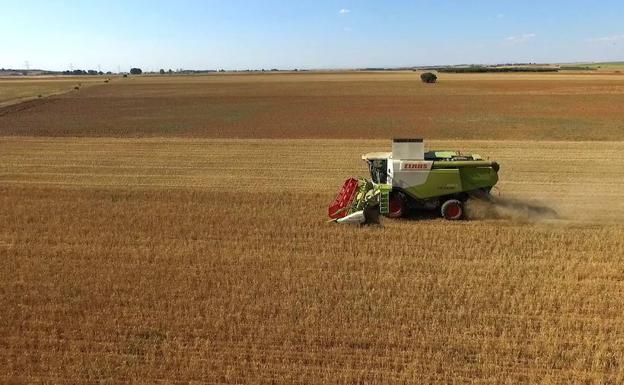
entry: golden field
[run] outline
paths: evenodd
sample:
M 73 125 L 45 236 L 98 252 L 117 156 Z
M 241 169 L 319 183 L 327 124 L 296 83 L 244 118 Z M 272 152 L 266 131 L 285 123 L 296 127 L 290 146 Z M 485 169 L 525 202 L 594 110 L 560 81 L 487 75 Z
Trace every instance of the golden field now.
M 501 162 L 500 196 L 518 203 L 471 221 L 451 222 L 424 217 L 412 220 L 384 220 L 382 226 L 350 227 L 325 223 L 325 210 L 345 177 L 367 174 L 360 154 L 389 148 L 389 140 L 290 139 L 78 138 L 42 138 L 13 136 L 0 138 L 0 240 L 0 381 L 11 383 L 303 383 L 326 384 L 379 383 L 448 384 L 618 384 L 624 382 L 624 236 L 622 192 L 624 188 L 624 142 L 430 141 L 428 146 L 478 152 Z M 559 219 L 529 215 L 532 205 L 557 209 Z

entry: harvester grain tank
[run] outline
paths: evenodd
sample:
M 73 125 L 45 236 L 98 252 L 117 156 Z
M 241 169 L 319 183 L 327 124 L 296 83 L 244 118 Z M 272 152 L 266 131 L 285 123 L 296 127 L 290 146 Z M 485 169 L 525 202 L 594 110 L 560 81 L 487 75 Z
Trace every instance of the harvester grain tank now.
M 363 155 L 362 159 L 366 162 L 370 171 L 371 179 L 359 178 L 347 179 L 338 195 L 328 210 L 329 217 L 334 221 L 341 223 L 363 223 L 373 221 L 379 214 L 392 218 L 404 217 L 417 210 L 437 210 L 441 216 L 449 220 L 457 220 L 464 217 L 464 204 L 470 197 L 487 198 L 492 188 L 498 181 L 499 165 L 476 154 L 465 154 L 455 151 L 425 151 L 423 139 L 393 139 L 392 152 L 376 152 Z

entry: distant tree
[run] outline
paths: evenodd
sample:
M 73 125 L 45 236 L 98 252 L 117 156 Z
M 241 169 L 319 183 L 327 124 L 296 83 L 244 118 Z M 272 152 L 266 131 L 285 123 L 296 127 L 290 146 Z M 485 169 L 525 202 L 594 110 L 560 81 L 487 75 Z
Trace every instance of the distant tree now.
M 170 68 L 168 71 L 169 74 L 172 74 L 173 72 L 172 68 L 171 70 Z
M 111 71 L 107 71 L 106 74 L 107 75 L 112 75 L 112 72 Z
M 420 75 L 421 81 L 424 83 L 436 83 L 437 81 L 437 76 L 433 73 L 429 72 L 425 72 Z
M 95 70 L 88 70 L 87 73 L 89 75 L 96 75 L 99 73 Z
M 164 69 L 160 69 L 159 72 L 162 76 L 163 75 L 165 74 L 165 70 Z
M 130 73 L 130 74 L 134 75 L 138 75 L 142 74 L 143 71 L 139 68 L 131 68 Z

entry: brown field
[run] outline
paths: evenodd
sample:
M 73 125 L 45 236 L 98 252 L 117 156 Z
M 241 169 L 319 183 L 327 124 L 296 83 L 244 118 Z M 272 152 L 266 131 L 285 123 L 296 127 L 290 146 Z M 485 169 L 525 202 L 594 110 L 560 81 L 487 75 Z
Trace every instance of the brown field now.
M 289 138 L 388 138 L 396 136 L 420 136 L 433 139 L 544 140 L 624 140 L 624 75 L 599 73 L 569 74 L 498 74 L 466 75 L 440 74 L 440 83 L 434 86 L 421 84 L 418 73 L 398 72 L 394 73 L 347 73 L 235 74 L 199 76 L 149 77 L 134 77 L 34 102 L 27 106 L 0 108 L 0 135 L 118 137 Z
M 437 384 L 619 384 L 624 382 L 624 229 L 620 219 L 624 213 L 624 142 L 435 141 L 430 146 L 474 150 L 491 156 L 501 162 L 500 196 L 522 202 L 518 208 L 503 208 L 496 219 L 487 216 L 454 224 L 436 219 L 385 221 L 381 227 L 348 227 L 325 223 L 325 208 L 346 176 L 366 174 L 358 155 L 371 150 L 388 148 L 388 140 L 298 140 L 47 138 L 2 137 L 0 141 L 0 325 L 0 382 L 15 383 L 304 383 L 317 384 L 390 383 Z M 36 134 L 44 119 L 73 101 L 93 106 L 95 127 L 101 127 L 103 110 L 131 102 L 138 110 L 158 113 L 159 102 L 182 99 L 177 106 L 186 112 L 180 85 L 171 85 L 171 97 L 164 86 L 146 101 L 136 98 L 136 89 L 148 94 L 153 80 L 138 80 L 136 85 L 120 85 L 118 91 L 134 94 L 126 99 L 103 96 L 111 90 L 101 86 L 16 115 L 9 119 L 32 119 L 29 133 Z M 562 218 L 550 219 L 525 214 L 529 204 L 555 208 Z M 584 112 L 608 108 L 604 94 Z M 203 95 L 188 111 L 218 99 Z M 353 99 L 363 100 L 354 85 L 339 84 L 341 94 L 352 85 Z M 135 127 L 147 127 L 155 118 L 147 114 Z M 512 94 L 528 84 L 507 82 Z M 348 124 L 345 136 L 366 132 Z M 569 91 L 560 95 L 563 105 L 575 97 Z M 71 127 L 78 127 L 71 114 L 64 121 Z M 259 134 L 276 132 L 261 124 Z M 127 122 L 130 111 L 119 112 Z M 187 86 L 201 94 L 209 91 Z M 565 86 L 575 90 L 576 80 Z M 540 97 L 559 100 L 546 93 Z

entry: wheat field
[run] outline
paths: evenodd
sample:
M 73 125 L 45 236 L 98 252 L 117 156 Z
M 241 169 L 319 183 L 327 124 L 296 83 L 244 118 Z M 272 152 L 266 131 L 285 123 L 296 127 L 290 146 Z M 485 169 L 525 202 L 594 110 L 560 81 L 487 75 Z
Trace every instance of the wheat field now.
M 367 174 L 360 154 L 389 148 L 388 140 L 127 139 L 1 137 L 0 142 L 0 272 L 0 383 L 138 383 L 461 384 L 618 384 L 624 382 L 624 231 L 621 192 L 624 187 L 624 144 L 620 142 L 434 141 L 428 146 L 478 152 L 501 163 L 500 197 L 518 203 L 472 220 L 453 223 L 428 217 L 411 220 L 384 220 L 381 226 L 353 227 L 325 223 L 326 208 L 345 177 Z M 531 215 L 530 206 L 557 210 L 557 219 Z

